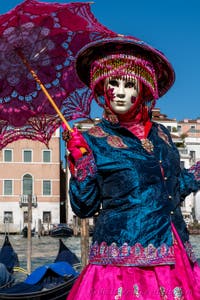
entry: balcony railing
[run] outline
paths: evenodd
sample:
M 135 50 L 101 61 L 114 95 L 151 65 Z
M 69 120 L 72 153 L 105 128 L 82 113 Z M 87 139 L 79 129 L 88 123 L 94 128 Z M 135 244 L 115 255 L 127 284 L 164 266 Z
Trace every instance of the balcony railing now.
M 33 207 L 37 207 L 37 196 L 35 195 L 20 195 L 19 206 L 21 207 L 28 206 L 29 200 L 29 198 L 31 202 Z

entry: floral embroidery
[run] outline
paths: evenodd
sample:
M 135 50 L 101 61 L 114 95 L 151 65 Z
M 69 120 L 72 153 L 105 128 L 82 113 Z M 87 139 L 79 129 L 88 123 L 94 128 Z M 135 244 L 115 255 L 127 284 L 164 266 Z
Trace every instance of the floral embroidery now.
M 89 134 L 96 137 L 100 138 L 108 136 L 108 133 L 104 132 L 102 128 L 98 126 L 94 126 L 92 127 L 88 130 L 88 134 Z
M 175 287 L 177 288 L 174 288 L 173 292 L 174 296 L 174 300 L 184 300 L 183 293 L 182 294 L 182 289 L 179 287 Z
M 194 252 L 193 248 L 190 242 L 188 241 L 187 240 L 184 244 L 186 251 L 188 256 L 192 262 L 196 262 L 197 260 L 197 259 Z
M 190 167 L 188 171 L 194 175 L 195 179 L 195 180 L 200 181 L 200 161 L 198 161 L 198 162 Z
M 164 132 L 160 126 L 158 124 L 158 136 L 166 142 L 164 143 L 167 143 L 170 147 L 171 145 L 169 141 L 169 138 L 165 132 L 164 134 Z
M 70 165 L 70 170 L 73 175 L 74 176 L 76 177 L 78 181 L 82 181 L 88 176 L 94 176 L 96 173 L 96 166 L 94 158 L 92 153 L 89 153 L 81 158 L 76 162 L 75 167 L 71 162 Z
M 160 295 L 162 300 L 167 300 L 167 296 L 165 290 L 166 289 L 162 286 L 161 285 L 159 289 L 160 291 Z
M 107 143 L 111 146 L 115 148 L 128 148 L 128 147 L 123 141 L 120 137 L 112 135 L 113 136 L 108 136 L 107 139 Z
M 139 286 L 137 284 L 134 284 L 133 288 L 133 292 L 137 299 L 138 298 L 140 297 Z
M 120 287 L 119 289 L 118 287 L 118 292 L 116 296 L 115 294 L 115 298 L 113 299 L 118 300 L 122 298 L 122 287 Z
M 103 241 L 100 245 L 96 242 L 90 246 L 90 263 L 95 264 L 100 264 L 104 265 L 111 264 L 121 266 L 119 265 L 134 266 L 148 266 L 157 265 L 165 263 L 168 264 L 172 264 L 175 262 L 174 253 L 174 246 L 168 246 L 164 244 L 157 248 L 150 244 L 146 247 L 144 247 L 138 243 L 133 246 L 130 246 L 126 243 L 119 247 L 118 247 L 116 243 L 112 243 L 111 245 L 107 245 L 107 243 Z

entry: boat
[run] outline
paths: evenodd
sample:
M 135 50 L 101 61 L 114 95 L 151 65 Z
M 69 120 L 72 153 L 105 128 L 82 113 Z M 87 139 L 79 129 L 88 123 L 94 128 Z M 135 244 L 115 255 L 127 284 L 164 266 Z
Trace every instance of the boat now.
M 19 261 L 18 256 L 13 247 L 11 243 L 10 242 L 8 234 L 5 234 L 5 237 L 4 242 L 1 249 L 0 250 L 0 263 L 4 264 L 6 267 L 9 273 L 13 273 L 14 267 L 18 267 L 19 265 Z
M 61 300 L 65 300 L 71 289 L 75 281 L 79 275 L 79 271 L 74 267 L 81 263 L 77 256 L 67 248 L 60 238 L 59 241 L 59 250 L 56 258 L 53 263 L 44 265 L 37 268 L 22 282 L 17 283 L 12 286 L 8 288 L 0 288 L 0 299 L 15 300 L 13 299 L 24 300 Z
M 68 226 L 65 224 L 56 224 L 56 225 L 54 224 L 52 229 L 50 229 L 50 233 L 49 231 L 50 236 L 55 237 L 69 237 L 73 236 L 73 229 Z
M 14 269 L 15 267 L 19 267 L 19 263 L 18 256 L 10 242 L 8 234 L 5 234 L 5 237 L 4 242 L 1 249 L 0 250 L 0 288 L 6 288 L 11 286 L 14 282 L 14 275 L 13 277 Z
M 26 225 L 22 230 L 22 234 L 24 238 L 27 238 L 28 236 L 28 228 Z M 31 229 L 31 236 L 33 237 L 35 234 L 35 228 Z
M 82 267 L 80 259 L 63 243 L 62 239 L 59 239 L 59 248 L 58 253 L 56 257 L 54 262 L 62 261 L 66 261 L 71 265 L 79 272 L 80 272 Z

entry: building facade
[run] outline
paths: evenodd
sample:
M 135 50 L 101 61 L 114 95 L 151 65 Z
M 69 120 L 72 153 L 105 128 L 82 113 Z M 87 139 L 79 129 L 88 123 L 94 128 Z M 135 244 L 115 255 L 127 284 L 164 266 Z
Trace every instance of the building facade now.
M 22 228 L 27 225 L 28 219 L 28 204 L 31 200 L 32 220 L 32 228 L 38 229 L 38 224 L 42 223 L 45 229 L 48 229 L 51 223 L 60 223 L 60 209 L 62 202 L 60 195 L 60 134 L 58 129 L 54 134 L 49 143 L 49 148 L 39 142 L 30 140 L 22 139 L 9 144 L 5 148 L 0 151 L 0 232 L 8 231 L 13 233 L 17 233 L 21 232 Z

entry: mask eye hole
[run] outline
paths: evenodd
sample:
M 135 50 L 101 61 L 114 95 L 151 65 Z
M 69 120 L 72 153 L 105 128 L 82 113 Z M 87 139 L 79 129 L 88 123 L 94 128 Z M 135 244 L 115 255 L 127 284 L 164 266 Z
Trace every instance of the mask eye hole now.
M 125 88 L 135 88 L 136 90 L 136 82 L 134 81 L 127 81 L 125 84 Z
M 108 84 L 114 87 L 118 87 L 119 86 L 118 81 L 114 79 L 110 79 L 108 82 Z

